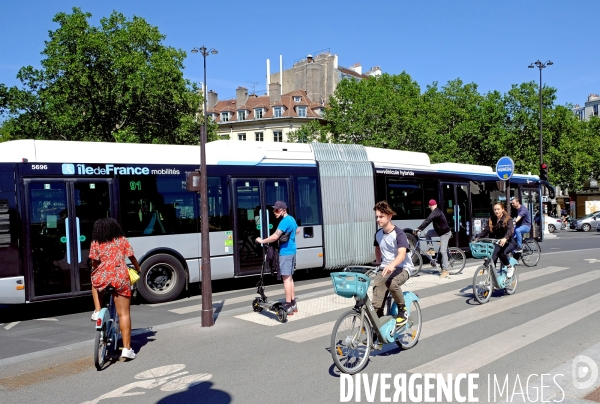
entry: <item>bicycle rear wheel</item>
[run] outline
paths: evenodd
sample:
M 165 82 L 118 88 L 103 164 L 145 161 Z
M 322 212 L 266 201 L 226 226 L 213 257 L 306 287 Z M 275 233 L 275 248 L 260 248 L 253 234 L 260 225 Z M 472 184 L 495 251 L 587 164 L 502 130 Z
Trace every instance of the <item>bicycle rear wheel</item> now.
M 103 327 L 101 330 L 97 330 L 96 333 L 94 347 L 94 363 L 97 370 L 101 370 L 104 365 L 108 349 L 107 342 L 105 336 L 105 330 Z
M 454 247 L 449 247 L 448 250 L 448 266 L 447 271 L 448 269 L 449 274 L 453 275 L 460 274 L 464 268 L 466 263 L 466 256 L 464 252 L 460 248 Z
M 332 331 L 331 340 L 331 353 L 335 366 L 342 372 L 349 374 L 354 374 L 359 372 L 365 367 L 368 362 L 372 343 L 372 330 L 368 321 L 362 322 L 360 314 L 353 310 L 343 314 L 336 322 Z
M 540 247 L 538 243 L 535 239 L 527 239 L 523 241 L 523 251 L 521 254 L 521 260 L 525 266 L 530 267 L 536 266 L 539 261 L 541 253 Z
M 473 280 L 473 293 L 476 300 L 481 304 L 487 303 L 491 296 L 493 289 L 493 285 L 491 277 L 492 276 L 491 271 L 489 266 L 482 265 L 476 269 Z
M 418 301 L 412 301 L 410 307 L 410 313 L 408 317 L 406 325 L 402 326 L 400 331 L 396 333 L 395 340 L 396 344 L 403 350 L 407 350 L 413 347 L 417 344 L 420 334 L 422 326 L 422 319 L 420 307 Z

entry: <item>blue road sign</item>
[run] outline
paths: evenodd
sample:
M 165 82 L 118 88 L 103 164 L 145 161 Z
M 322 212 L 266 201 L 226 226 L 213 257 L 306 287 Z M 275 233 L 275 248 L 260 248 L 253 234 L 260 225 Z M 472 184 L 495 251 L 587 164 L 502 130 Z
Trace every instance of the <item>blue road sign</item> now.
M 512 176 L 514 172 L 514 162 L 509 156 L 504 156 L 499 159 L 496 165 L 496 173 L 500 180 L 509 180 Z

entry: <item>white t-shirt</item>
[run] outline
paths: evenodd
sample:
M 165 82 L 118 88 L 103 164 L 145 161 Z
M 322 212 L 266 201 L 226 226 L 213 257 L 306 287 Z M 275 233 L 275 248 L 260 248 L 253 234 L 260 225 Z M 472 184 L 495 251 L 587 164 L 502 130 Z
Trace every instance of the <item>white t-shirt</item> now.
M 376 232 L 375 237 L 374 246 L 380 248 L 382 259 L 381 266 L 388 266 L 397 257 L 399 248 L 406 248 L 406 255 L 403 261 L 398 267 L 404 268 L 411 276 L 414 269 L 411 257 L 411 251 L 406 234 L 401 229 L 396 226 L 393 229 L 390 233 L 384 233 L 383 229 L 380 229 Z

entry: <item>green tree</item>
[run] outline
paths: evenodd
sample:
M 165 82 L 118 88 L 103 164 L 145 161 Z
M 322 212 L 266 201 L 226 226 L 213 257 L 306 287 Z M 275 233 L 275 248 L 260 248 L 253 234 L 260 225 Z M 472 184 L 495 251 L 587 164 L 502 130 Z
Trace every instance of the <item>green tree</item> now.
M 1 132 L 3 140 L 22 138 L 180 144 L 198 144 L 202 118 L 197 115 L 203 99 L 196 86 L 183 78 L 183 62 L 186 52 L 162 45 L 165 36 L 139 16 L 129 20 L 122 13 L 114 12 L 107 18 L 102 18 L 99 27 L 89 25 L 90 14 L 74 7 L 71 14 L 60 12 L 52 20 L 60 25 L 55 31 L 50 31 L 39 70 L 29 66 L 21 68 L 17 76 L 23 85 L 22 89 L 4 87 L 0 89 L 0 108 L 5 117 Z M 209 140 L 216 138 L 216 125 L 211 122 L 209 126 Z
M 287 134 L 287 142 L 302 143 L 317 142 L 324 143 L 328 142 L 328 126 L 318 119 L 314 119 L 303 125 L 299 129 L 292 131 Z

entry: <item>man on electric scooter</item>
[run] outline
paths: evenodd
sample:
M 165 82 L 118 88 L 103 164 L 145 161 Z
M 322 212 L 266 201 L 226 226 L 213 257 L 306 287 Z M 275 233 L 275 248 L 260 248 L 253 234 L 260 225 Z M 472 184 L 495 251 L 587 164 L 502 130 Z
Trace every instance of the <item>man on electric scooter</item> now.
M 384 266 L 383 270 L 377 274 L 373 282 L 373 306 L 379 317 L 383 317 L 383 309 L 388 293 L 390 293 L 398 307 L 398 316 L 396 320 L 396 325 L 401 326 L 405 324 L 407 319 L 404 297 L 401 287 L 408 279 L 412 273 L 413 267 L 410 255 L 410 248 L 406 234 L 391 222 L 392 217 L 396 214 L 385 200 L 377 203 L 374 207 L 377 223 L 380 228 L 376 233 L 374 243 L 376 259 L 375 264 Z
M 296 263 L 296 234 L 300 231 L 295 219 L 287 213 L 287 206 L 285 202 L 277 200 L 273 206 L 273 211 L 277 219 L 282 217 L 277 229 L 273 234 L 265 239 L 256 238 L 256 243 L 263 244 L 274 242 L 279 240 L 280 244 L 279 249 L 279 264 L 280 272 L 283 282 L 286 300 L 284 307 L 289 317 L 298 311 L 295 295 L 294 282 L 292 277 Z

